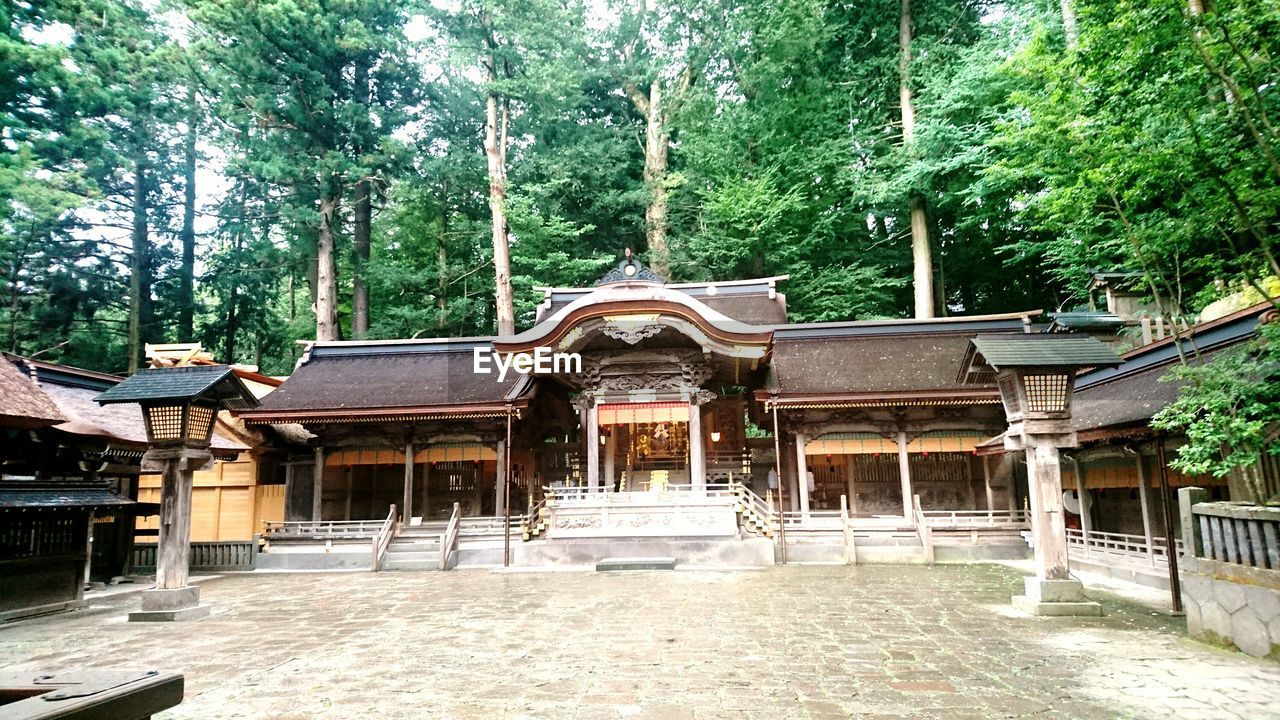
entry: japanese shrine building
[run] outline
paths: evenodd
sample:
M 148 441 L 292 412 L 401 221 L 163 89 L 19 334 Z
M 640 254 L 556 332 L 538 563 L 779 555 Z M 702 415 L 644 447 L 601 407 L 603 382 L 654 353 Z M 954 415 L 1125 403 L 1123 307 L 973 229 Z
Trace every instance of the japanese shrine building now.
M 313 343 L 290 378 L 255 410 L 240 413 L 246 424 L 299 423 L 315 436 L 312 457 L 294 459 L 287 479 L 286 521 L 381 520 L 394 503 L 403 519 L 446 520 L 457 502 L 463 516 L 502 516 L 507 497 L 501 480 L 510 451 L 510 503 L 513 516 L 542 501 L 546 487 L 565 493 L 633 493 L 661 489 L 696 489 L 737 483 L 776 503 L 769 472 L 780 467 L 784 508 L 808 517 L 838 510 L 845 495 L 849 516 L 909 523 L 915 494 L 925 511 L 990 510 L 1016 515 L 1020 503 L 1013 462 L 987 462 L 975 449 L 1006 428 L 996 386 L 961 384 L 960 368 L 968 343 L 978 333 L 1029 333 L 1035 312 L 960 318 L 790 324 L 779 277 L 727 282 L 669 284 L 629 257 L 591 288 L 546 288 L 533 327 L 515 336 Z M 576 353 L 582 363 L 567 372 L 501 374 L 497 361 L 537 352 Z M 775 456 L 774 419 L 780 428 Z

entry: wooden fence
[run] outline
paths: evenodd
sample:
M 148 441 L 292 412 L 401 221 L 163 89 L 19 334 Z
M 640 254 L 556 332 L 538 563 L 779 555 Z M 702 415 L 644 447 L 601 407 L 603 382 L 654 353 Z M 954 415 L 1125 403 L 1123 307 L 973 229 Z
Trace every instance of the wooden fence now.
M 253 570 L 256 565 L 258 539 L 247 541 L 191 542 L 190 569 L 202 571 L 242 571 Z M 133 547 L 132 565 L 133 571 L 154 571 L 156 562 L 156 544 L 140 544 Z

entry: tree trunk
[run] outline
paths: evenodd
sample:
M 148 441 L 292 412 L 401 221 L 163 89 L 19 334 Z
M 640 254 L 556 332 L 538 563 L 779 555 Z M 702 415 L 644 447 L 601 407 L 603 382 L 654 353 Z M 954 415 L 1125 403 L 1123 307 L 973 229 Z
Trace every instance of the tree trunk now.
M 646 138 L 643 177 L 651 198 L 646 209 L 646 239 L 649 252 L 651 269 L 661 277 L 670 279 L 669 250 L 667 240 L 668 218 L 667 176 L 669 139 L 664 122 L 660 81 L 656 79 L 651 82 L 646 118 Z
M 196 242 L 195 228 L 196 196 L 196 139 L 198 114 L 196 110 L 196 96 L 194 83 L 188 87 L 187 101 L 190 111 L 184 146 L 184 191 L 183 224 L 180 236 L 182 252 L 179 280 L 179 297 L 178 338 L 179 342 L 191 342 L 195 341 L 194 322 L 195 299 L 194 294 L 194 277 Z
M 1074 49 L 1078 44 L 1079 37 L 1076 12 L 1074 6 L 1074 0 L 1060 0 L 1061 11 L 1067 49 Z
M 909 197 L 909 204 L 912 239 L 915 315 L 920 320 L 934 317 L 932 258 L 924 200 L 913 190 Z M 915 139 L 915 118 L 913 98 L 909 80 L 909 73 L 912 56 L 912 25 L 911 0 L 901 0 L 900 31 L 900 94 L 904 144 L 909 150 L 913 148 Z
M 148 270 L 150 249 L 149 245 L 147 192 L 149 161 L 145 143 L 140 136 L 135 144 L 134 155 L 135 168 L 132 207 L 131 248 L 130 263 L 128 334 L 128 371 L 131 375 L 140 369 L 143 353 L 143 326 L 146 313 L 144 296 L 149 295 L 150 285 L 146 277 Z
M 447 241 L 449 217 L 449 184 L 447 179 L 442 181 L 440 206 L 441 210 L 440 230 L 437 239 L 437 254 L 438 272 L 436 302 L 438 314 L 437 319 L 437 329 L 443 329 L 447 322 Z
M 336 273 L 334 250 L 334 230 L 333 225 L 337 210 L 337 192 L 332 192 L 321 197 L 319 202 L 320 222 L 317 237 L 317 275 L 315 284 L 316 298 L 315 304 L 316 326 L 316 341 L 330 341 L 338 338 L 337 328 L 335 287 Z
M 353 288 L 352 313 L 352 331 L 355 338 L 362 339 L 367 335 L 369 324 L 369 293 L 364 274 L 370 257 L 371 233 L 371 187 L 367 175 L 363 171 L 354 188 L 353 253 L 352 284 Z M 363 58 L 356 62 L 354 73 L 354 86 L 358 104 L 366 108 L 369 102 L 369 92 L 368 61 Z M 367 110 L 362 111 L 367 118 Z
M 366 179 L 361 179 L 355 185 L 353 235 L 353 306 L 352 329 L 355 338 L 360 339 L 367 335 L 369 324 L 369 290 L 364 278 L 364 272 L 370 258 L 371 232 L 371 211 L 370 182 Z
M 486 97 L 485 150 L 488 167 L 490 205 L 495 274 L 495 290 L 497 335 L 502 336 L 513 335 L 515 331 L 514 308 L 510 276 L 510 261 L 505 204 L 507 190 L 504 157 L 505 136 L 500 129 L 499 99 L 496 91 L 490 90 Z M 490 57 L 487 62 L 491 82 L 497 81 L 494 59 Z

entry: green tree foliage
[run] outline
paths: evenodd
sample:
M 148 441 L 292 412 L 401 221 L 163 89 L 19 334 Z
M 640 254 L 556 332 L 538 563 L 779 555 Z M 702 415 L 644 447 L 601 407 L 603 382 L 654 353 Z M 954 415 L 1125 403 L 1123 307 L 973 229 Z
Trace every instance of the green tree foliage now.
M 1280 455 L 1280 325 L 1271 323 L 1261 328 L 1258 339 L 1244 347 L 1221 352 L 1207 362 L 1177 366 L 1162 380 L 1183 383 L 1176 401 L 1161 411 L 1153 420 L 1153 427 L 1185 434 L 1188 442 L 1180 447 L 1171 465 L 1184 473 L 1195 475 L 1211 474 L 1220 478 L 1237 472 L 1257 503 L 1270 502 L 1259 463 L 1265 454 Z
M 1067 43 L 1061 4 L 1050 0 L 913 1 L 912 60 L 907 72 L 917 117 L 914 143 L 903 143 L 898 0 L 838 3 L 827 0 L 653 0 L 638 4 L 494 0 L 418 3 L 359 0 L 188 0 L 173 5 L 126 0 L 58 0 L 5 6 L 0 37 L 0 266 L 4 283 L 0 317 L 5 348 L 117 371 L 129 367 L 130 309 L 136 312 L 133 346 L 186 334 L 186 285 L 178 248 L 196 233 L 196 334 L 226 360 L 260 363 L 268 373 L 291 369 L 298 339 L 491 334 L 497 328 L 494 217 L 510 252 L 517 328 L 533 322 L 539 286 L 590 285 L 628 248 L 664 263 L 673 282 L 789 275 L 788 304 L 794 320 L 815 321 L 909 316 L 913 305 L 909 198 L 921 198 L 927 210 L 938 311 L 957 315 L 1082 305 L 1090 270 L 1143 270 L 1151 296 L 1168 314 L 1190 313 L 1231 289 L 1280 273 L 1274 248 L 1280 208 L 1275 57 L 1280 8 L 1253 0 L 1074 0 L 1076 37 Z M 491 103 L 504 128 L 501 212 L 494 215 L 485 121 Z M 183 231 L 191 127 L 198 128 L 199 212 Z

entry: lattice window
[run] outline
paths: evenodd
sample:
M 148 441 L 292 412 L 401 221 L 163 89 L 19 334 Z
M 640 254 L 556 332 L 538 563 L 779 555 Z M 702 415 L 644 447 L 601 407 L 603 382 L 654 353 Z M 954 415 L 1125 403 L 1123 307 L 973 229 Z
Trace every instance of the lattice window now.
M 193 440 L 203 440 L 209 437 L 211 433 L 211 428 L 214 416 L 214 410 L 210 407 L 194 405 L 190 407 L 188 423 L 189 427 L 188 433 L 189 438 Z
M 183 410 L 182 406 L 157 406 L 148 408 L 149 424 L 153 441 L 182 440 L 182 424 Z
M 1025 375 L 1025 382 L 1028 410 L 1032 412 L 1061 412 L 1066 409 L 1068 380 L 1068 376 L 1063 373 L 1053 375 Z

